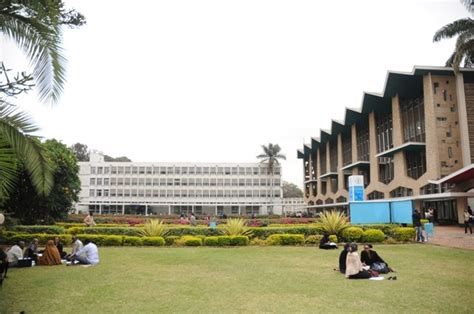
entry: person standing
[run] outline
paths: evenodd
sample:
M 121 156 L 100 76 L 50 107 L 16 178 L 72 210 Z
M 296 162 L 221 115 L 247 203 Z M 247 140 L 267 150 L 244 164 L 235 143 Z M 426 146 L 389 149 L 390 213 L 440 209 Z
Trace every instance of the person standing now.
M 469 227 L 470 233 L 471 235 L 472 233 L 472 223 L 471 225 L 472 217 L 471 219 L 472 215 L 469 213 L 468 209 L 465 209 L 464 212 L 464 220 L 465 234 L 467 234 L 467 231 Z
M 424 239 L 422 226 L 420 213 L 419 212 L 416 208 L 412 216 L 413 222 L 414 227 L 415 225 L 416 233 L 416 241 L 419 242 L 424 242 L 425 239 Z
M 91 211 L 89 211 L 88 215 L 84 218 L 84 222 L 87 227 L 94 227 L 96 224 L 93 217 L 93 212 Z
M 194 227 L 197 226 L 197 221 L 194 213 L 191 213 L 190 220 L 190 225 Z

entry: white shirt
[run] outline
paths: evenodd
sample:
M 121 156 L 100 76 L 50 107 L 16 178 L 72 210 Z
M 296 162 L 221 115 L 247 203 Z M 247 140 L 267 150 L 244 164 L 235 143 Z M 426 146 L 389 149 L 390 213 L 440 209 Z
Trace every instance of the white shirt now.
M 9 249 L 7 253 L 8 261 L 9 263 L 16 262 L 20 259 L 24 258 L 23 257 L 23 251 L 18 245 L 14 245 Z
M 77 240 L 73 243 L 72 252 L 73 256 L 74 255 L 83 248 L 83 244 L 79 239 L 75 239 Z
M 98 250 L 97 246 L 93 243 L 91 242 L 79 250 L 75 255 L 81 255 L 85 256 L 90 264 L 98 264 L 99 262 L 99 257 Z

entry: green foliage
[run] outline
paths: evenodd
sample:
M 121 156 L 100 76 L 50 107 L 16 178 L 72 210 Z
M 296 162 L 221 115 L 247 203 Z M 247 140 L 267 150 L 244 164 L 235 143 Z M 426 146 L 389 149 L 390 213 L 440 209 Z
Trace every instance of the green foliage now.
M 203 243 L 206 246 L 218 246 L 219 242 L 218 241 L 218 237 L 214 236 L 209 236 L 211 237 L 205 237 Z
M 306 236 L 305 243 L 308 244 L 314 244 L 319 245 L 320 241 L 321 240 L 323 236 L 321 235 L 311 235 L 307 237 Z
M 321 234 L 323 231 L 321 226 L 314 226 L 314 225 L 306 227 L 293 227 L 290 225 L 287 227 L 276 228 L 270 227 L 250 227 L 253 237 L 257 237 L 263 239 L 267 238 L 273 234 L 304 234 L 305 236 Z
M 121 246 L 122 244 L 122 236 L 114 235 L 105 235 L 85 234 L 78 234 L 77 237 L 83 242 L 87 239 L 95 243 L 96 245 L 101 246 Z
M 167 236 L 163 239 L 165 239 L 165 245 L 169 246 L 174 245 L 176 241 L 181 237 L 178 236 Z
M 295 184 L 284 181 L 283 182 L 282 186 L 283 196 L 285 198 L 302 198 L 303 196 L 303 191 L 296 185 Z
M 140 231 L 141 229 L 133 227 L 77 227 L 73 227 L 66 230 L 67 233 L 72 234 L 76 234 L 80 233 L 85 234 L 94 234 L 111 235 L 134 236 L 140 236 Z
M 247 227 L 247 222 L 245 219 L 239 218 L 231 218 L 226 220 L 228 222 L 221 227 L 224 233 L 225 234 L 230 236 L 243 235 L 251 236 L 252 235 L 252 231 Z
M 429 223 L 429 219 L 420 219 L 421 224 L 423 225 L 427 223 Z
M 330 243 L 331 242 L 338 243 L 338 237 L 335 235 L 329 235 L 328 239 Z
M 48 222 L 57 219 L 65 218 L 72 209 L 74 203 L 78 201 L 78 195 L 80 190 L 79 169 L 75 156 L 65 145 L 53 139 L 46 141 L 41 145 L 45 151 L 45 156 L 51 163 L 54 183 L 48 197 L 37 195 L 29 175 L 26 170 L 22 169 L 16 189 L 11 193 L 8 201 L 6 202 L 5 207 L 8 212 L 12 212 L 14 216 L 18 218 L 24 223 L 35 223 L 39 221 L 44 221 Z
M 304 244 L 305 240 L 304 235 L 300 234 L 275 234 L 268 237 L 267 242 L 270 245 L 300 245 Z
M 250 245 L 261 246 L 266 246 L 268 245 L 267 241 L 259 238 L 255 238 L 250 241 Z
M 143 241 L 142 238 L 135 236 L 124 236 L 123 239 L 123 246 L 139 246 L 143 245 Z
M 398 227 L 400 228 L 395 228 L 393 231 L 392 237 L 396 240 L 399 241 L 412 241 L 414 240 L 416 235 L 416 231 L 415 228 L 405 227 Z
M 165 239 L 162 237 L 143 237 L 141 238 L 144 246 L 164 246 L 165 244 Z
M 355 242 L 359 241 L 363 234 L 363 229 L 359 227 L 349 227 L 342 231 L 342 237 L 348 242 Z
M 59 237 L 62 242 L 66 244 L 71 243 L 71 235 L 65 234 L 56 234 L 34 233 L 29 233 L 9 231 L 5 231 L 0 234 L 0 239 L 4 242 L 8 244 L 14 244 L 21 240 L 28 243 L 34 238 L 38 238 L 40 245 L 45 245 L 48 240 L 54 240 L 55 237 Z
M 233 246 L 245 246 L 249 244 L 249 237 L 247 236 L 237 235 L 239 236 L 231 236 L 230 238 L 232 247 Z
M 19 232 L 26 233 L 37 233 L 56 234 L 63 234 L 65 233 L 65 229 L 61 227 L 52 225 L 17 225 L 12 228 L 12 230 Z
M 397 242 L 396 240 L 390 237 L 388 238 L 383 242 L 386 244 L 396 244 Z
M 318 220 L 324 233 L 331 235 L 338 235 L 345 229 L 350 226 L 347 221 L 347 217 L 342 212 L 334 211 L 324 211 L 320 216 Z
M 138 231 L 141 236 L 145 236 L 152 237 L 160 236 L 162 237 L 166 235 L 167 231 L 167 229 L 163 222 L 158 219 L 150 219 L 150 220 L 146 222 L 143 228 Z
M 218 239 L 218 246 L 230 246 L 232 242 L 230 236 L 219 236 Z
M 73 153 L 76 157 L 76 159 L 80 162 L 85 162 L 89 161 L 89 154 L 90 152 L 87 145 L 79 143 L 75 143 L 75 144 L 69 147 L 69 148 Z
M 180 243 L 177 245 L 192 246 L 201 246 L 202 244 L 202 239 L 197 237 L 191 236 L 185 236 L 183 237 L 177 241 L 175 242 Z
M 363 242 L 383 242 L 385 238 L 385 234 L 380 230 L 374 229 L 368 229 L 363 232 L 362 239 Z

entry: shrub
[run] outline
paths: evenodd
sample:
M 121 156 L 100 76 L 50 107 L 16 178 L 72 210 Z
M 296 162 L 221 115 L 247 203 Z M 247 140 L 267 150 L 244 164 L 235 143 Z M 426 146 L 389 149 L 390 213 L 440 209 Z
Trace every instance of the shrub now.
M 250 241 L 250 245 L 263 246 L 264 246 L 268 245 L 267 241 L 259 238 L 255 238 Z
M 165 244 L 165 239 L 162 237 L 144 237 L 142 238 L 141 238 L 143 242 L 143 245 L 148 246 L 164 246 Z
M 164 238 L 165 242 L 165 245 L 170 246 L 175 244 L 175 241 L 179 239 L 181 237 L 177 236 L 168 236 Z
M 54 240 L 55 237 L 59 237 L 61 241 L 65 244 L 71 243 L 71 235 L 65 234 L 46 234 L 34 233 L 32 234 L 19 232 L 9 231 L 4 231 L 1 235 L 2 241 L 8 244 L 14 244 L 20 241 L 25 241 L 27 245 L 33 238 L 37 238 L 41 245 L 45 245 L 48 240 Z
M 66 230 L 62 227 L 53 225 L 17 225 L 12 228 L 12 230 L 23 233 L 33 233 L 52 234 L 64 234 Z
M 385 237 L 385 235 L 381 230 L 373 229 L 368 229 L 363 232 L 362 241 L 367 242 L 380 242 L 384 241 Z
M 328 240 L 331 242 L 338 243 L 338 237 L 335 235 L 329 235 Z
M 273 245 L 299 245 L 304 244 L 304 235 L 300 234 L 275 234 L 270 236 L 267 240 L 268 244 Z
M 321 225 L 323 231 L 328 234 L 333 234 L 337 235 L 349 226 L 349 224 L 347 221 L 347 217 L 342 212 L 334 211 L 324 211 L 319 217 L 318 221 Z
M 121 246 L 122 244 L 122 236 L 114 235 L 106 235 L 84 234 L 78 234 L 77 237 L 83 242 L 87 239 L 91 241 L 100 246 Z
M 363 232 L 362 228 L 356 227 L 349 227 L 342 231 L 342 236 L 345 240 L 346 241 L 351 242 L 355 242 L 359 241 L 363 234 Z
M 323 231 L 320 225 L 310 225 L 312 226 L 298 227 L 292 227 L 290 226 L 282 228 L 264 227 L 257 227 L 249 228 L 253 231 L 253 236 L 263 239 L 267 239 L 270 235 L 275 234 L 304 234 L 305 236 L 316 235 L 321 234 Z
M 144 227 L 139 229 L 138 233 L 142 236 L 153 237 L 166 235 L 167 231 L 167 229 L 162 220 L 156 219 L 151 219 L 143 226 Z
M 429 223 L 429 219 L 420 219 L 421 224 L 423 225 L 427 223 Z
M 129 227 L 74 227 L 67 229 L 67 233 L 72 234 L 90 234 L 111 235 L 134 236 L 139 236 L 139 228 Z
M 218 245 L 221 246 L 230 246 L 231 244 L 231 238 L 228 236 L 219 236 L 218 239 Z
M 390 237 L 388 238 L 384 241 L 384 243 L 389 244 L 396 244 L 397 242 L 396 240 Z
M 245 235 L 250 236 L 252 235 L 252 231 L 247 227 L 247 223 L 245 219 L 239 218 L 230 218 L 232 219 L 228 219 L 226 224 L 222 225 L 222 229 L 224 233 L 225 234 L 230 236 Z
M 204 240 L 204 245 L 209 246 L 218 246 L 218 237 L 214 236 L 209 236 L 211 237 L 205 237 Z
M 195 237 L 184 237 L 184 245 L 187 246 L 201 246 L 202 244 L 202 239 Z
M 411 241 L 415 239 L 416 233 L 415 229 L 414 228 L 406 227 L 398 227 L 393 230 L 393 232 L 392 236 L 395 240 L 400 241 Z
M 123 245 L 126 246 L 139 246 L 143 245 L 143 242 L 141 238 L 140 237 L 132 236 L 124 236 L 123 239 Z
M 305 243 L 308 244 L 317 244 L 319 245 L 321 238 L 322 240 L 322 235 L 312 235 L 308 236 L 305 240 Z
M 238 235 L 239 236 L 234 236 L 230 237 L 231 241 L 231 245 L 236 246 L 244 246 L 248 245 L 249 241 L 249 240 L 248 236 Z

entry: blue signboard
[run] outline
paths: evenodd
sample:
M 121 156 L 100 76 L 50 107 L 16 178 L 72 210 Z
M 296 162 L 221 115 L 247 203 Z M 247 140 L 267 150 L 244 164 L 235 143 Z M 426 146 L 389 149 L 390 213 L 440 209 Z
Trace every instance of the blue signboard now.
M 355 202 L 350 204 L 350 218 L 351 224 L 365 224 L 386 223 L 390 223 L 390 206 L 389 202 Z
M 412 219 L 413 209 L 413 204 L 411 200 L 407 200 L 403 201 L 392 201 L 390 202 L 391 220 L 392 223 L 404 223 L 409 224 L 413 223 Z

